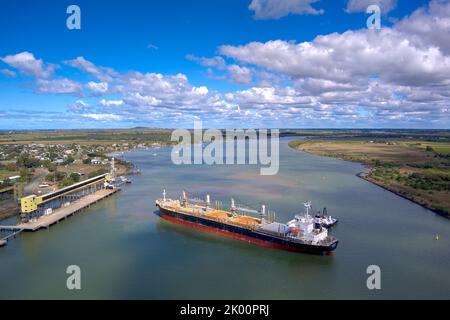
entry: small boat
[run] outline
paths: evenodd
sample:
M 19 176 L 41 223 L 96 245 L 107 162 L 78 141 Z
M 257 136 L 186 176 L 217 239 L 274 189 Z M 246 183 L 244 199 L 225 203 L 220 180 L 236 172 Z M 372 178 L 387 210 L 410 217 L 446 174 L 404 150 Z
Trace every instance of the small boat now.
M 120 179 L 122 183 L 125 183 L 130 184 L 131 182 L 132 181 L 124 176 L 121 176 Z

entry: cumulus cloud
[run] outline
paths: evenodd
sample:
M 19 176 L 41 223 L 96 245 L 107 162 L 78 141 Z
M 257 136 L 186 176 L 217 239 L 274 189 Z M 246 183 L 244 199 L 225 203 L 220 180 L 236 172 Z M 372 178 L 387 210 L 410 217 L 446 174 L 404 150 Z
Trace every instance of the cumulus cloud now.
M 89 89 L 94 93 L 99 94 L 104 94 L 108 92 L 108 83 L 104 82 L 96 82 L 90 81 L 92 82 L 88 82 L 86 86 Z
M 252 0 L 248 8 L 254 12 L 254 19 L 278 19 L 282 17 L 286 16 L 290 14 L 311 14 L 315 15 L 322 14 L 323 10 L 316 9 L 311 5 L 321 0 Z
M 12 67 L 17 69 L 24 74 L 27 75 L 33 76 L 37 78 L 47 78 L 53 75 L 54 70 L 57 66 L 50 64 L 46 64 L 40 59 L 36 59 L 32 53 L 26 51 L 16 54 L 10 55 L 0 58 L 0 60 Z
M 69 109 L 74 112 L 82 112 L 90 109 L 90 108 L 89 104 L 80 99 L 78 100 L 76 100 L 73 104 L 69 105 Z
M 226 65 L 226 64 L 225 60 L 221 57 L 220 56 L 216 56 L 211 58 L 202 57 L 198 57 L 194 55 L 190 54 L 189 53 L 186 57 L 188 60 L 197 62 L 198 63 L 203 66 L 210 67 L 214 67 L 220 69 L 224 69 Z
M 100 105 L 104 107 L 118 107 L 123 105 L 124 103 L 124 101 L 122 100 L 107 100 L 103 99 L 100 101 Z
M 133 93 L 126 96 L 124 101 L 128 104 L 130 105 L 139 106 L 156 106 L 160 104 L 161 100 L 158 99 L 151 95 L 142 94 L 138 92 L 134 93 Z
M 251 84 L 252 80 L 252 74 L 250 69 L 244 66 L 234 65 L 232 65 L 228 67 L 228 71 L 230 75 L 231 81 L 237 84 L 246 85 L 247 85 Z
M 220 80 L 226 80 L 232 83 L 239 85 L 250 85 L 253 79 L 252 70 L 244 66 L 240 66 L 235 64 L 228 65 L 223 58 L 219 56 L 215 56 L 211 58 L 203 57 L 198 57 L 190 54 L 185 57 L 189 60 L 196 62 L 200 65 L 208 68 L 208 76 L 213 79 Z
M 66 65 L 79 69 L 90 74 L 96 78 L 100 80 L 108 82 L 112 81 L 113 77 L 117 76 L 117 73 L 111 68 L 97 66 L 93 63 L 85 59 L 84 57 L 80 56 L 75 59 L 66 61 L 65 62 Z
M 297 78 L 315 78 L 348 82 L 354 79 L 366 78 L 375 75 L 381 77 L 387 81 L 404 85 L 442 84 L 449 83 L 448 75 L 450 71 L 450 57 L 444 55 L 437 47 L 423 47 L 405 38 L 405 34 L 393 29 L 385 28 L 376 33 L 370 30 L 348 31 L 342 34 L 334 34 L 317 37 L 314 41 L 297 44 L 280 40 L 270 41 L 264 43 L 254 42 L 241 46 L 221 46 L 220 53 L 244 63 L 251 64 Z
M 291 41 L 275 40 L 264 42 L 251 42 L 240 46 L 224 45 L 219 47 L 217 55 L 211 58 L 191 56 L 187 58 L 219 73 L 222 78 L 247 87 L 243 90 L 220 92 L 202 85 L 193 85 L 185 74 L 167 74 L 133 71 L 121 73 L 109 68 L 98 66 L 82 57 L 77 58 L 65 63 L 84 72 L 97 80 L 81 84 L 68 79 L 37 79 L 38 92 L 81 94 L 84 87 L 97 94 L 91 99 L 98 99 L 91 106 L 78 99 L 69 109 L 85 121 L 129 121 L 135 123 L 175 126 L 199 119 L 208 120 L 209 125 L 222 127 L 227 123 L 244 122 L 246 126 L 258 126 L 278 124 L 285 126 L 385 126 L 448 126 L 450 97 L 450 50 L 448 38 L 450 25 L 450 2 L 434 0 L 427 7 L 417 10 L 392 26 L 377 30 L 362 29 L 319 36 L 308 42 L 296 43 Z
M 425 47 L 438 47 L 442 53 L 449 57 L 450 53 L 450 6 L 448 0 L 437 0 L 430 2 L 429 7 L 420 8 L 414 12 L 408 17 L 400 21 L 395 27 L 398 30 L 409 37 L 413 39 L 414 43 L 418 43 Z
M 396 8 L 397 2 L 397 0 L 349 0 L 347 4 L 346 11 L 350 13 L 357 12 L 366 12 L 367 8 L 371 5 L 378 5 L 380 8 L 382 13 L 386 14 Z
M 237 103 L 242 106 L 253 107 L 261 106 L 264 107 L 269 106 L 298 105 L 309 105 L 313 103 L 312 97 L 302 95 L 301 93 L 290 87 L 282 88 L 267 88 L 253 87 L 249 89 L 226 94 L 226 98 Z
M 57 79 L 48 80 L 42 79 L 38 79 L 36 89 L 37 92 L 41 93 L 64 94 L 82 94 L 83 85 L 79 83 L 66 78 L 59 78 Z
M 433 122 L 448 121 L 449 117 L 448 109 L 450 86 L 450 2 L 434 0 L 427 7 L 419 9 L 390 28 L 386 27 L 378 31 L 364 29 L 320 36 L 309 42 L 298 43 L 279 40 L 263 42 L 253 42 L 238 46 L 223 45 L 218 50 L 222 56 L 235 60 L 236 64 L 248 65 L 289 78 L 292 86 L 283 88 L 275 85 L 264 88 L 253 88 L 228 94 L 227 98 L 247 108 L 258 106 L 269 108 L 279 116 L 291 117 L 300 114 L 306 116 L 312 112 L 319 118 L 333 116 L 337 119 L 358 119 L 366 121 L 398 121 L 402 122 L 427 121 Z

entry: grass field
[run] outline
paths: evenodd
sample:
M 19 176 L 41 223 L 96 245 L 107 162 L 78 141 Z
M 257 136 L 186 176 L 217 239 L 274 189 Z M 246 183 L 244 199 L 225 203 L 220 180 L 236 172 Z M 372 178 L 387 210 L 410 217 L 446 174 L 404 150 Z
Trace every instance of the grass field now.
M 9 171 L 5 169 L 0 169 L 0 180 L 4 180 L 8 178 L 9 177 L 19 175 L 19 172 L 17 171 Z
M 450 155 L 450 143 L 446 142 L 405 142 L 405 144 L 409 146 L 414 148 L 425 149 L 428 147 L 432 148 L 432 150 L 436 153 L 443 155 Z
M 135 128 L 134 129 L 94 130 L 67 130 L 13 131 L 0 131 L 0 144 L 12 144 L 16 143 L 25 144 L 33 143 L 54 144 L 61 144 L 66 143 L 92 145 L 93 144 L 110 144 L 124 142 L 133 142 L 137 143 L 152 142 L 156 142 L 169 143 L 172 130 L 167 129 Z

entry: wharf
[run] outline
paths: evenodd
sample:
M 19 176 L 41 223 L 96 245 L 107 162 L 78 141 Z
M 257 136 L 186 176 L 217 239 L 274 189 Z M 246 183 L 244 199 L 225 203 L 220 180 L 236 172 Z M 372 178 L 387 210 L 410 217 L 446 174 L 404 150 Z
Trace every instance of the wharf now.
M 8 239 L 23 231 L 36 231 L 43 228 L 48 228 L 52 225 L 66 218 L 87 208 L 101 200 L 110 196 L 121 189 L 115 188 L 113 189 L 103 189 L 72 202 L 68 206 L 55 209 L 52 214 L 41 216 L 35 221 L 23 223 L 20 223 L 14 226 L 0 225 L 0 231 L 5 232 L 12 231 L 13 233 L 4 238 L 0 238 L 0 247 L 6 245 Z

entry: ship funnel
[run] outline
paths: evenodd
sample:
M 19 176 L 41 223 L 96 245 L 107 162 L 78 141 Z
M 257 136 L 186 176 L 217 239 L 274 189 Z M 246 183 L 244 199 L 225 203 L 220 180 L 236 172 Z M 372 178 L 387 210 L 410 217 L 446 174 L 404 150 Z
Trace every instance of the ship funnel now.
M 317 218 L 317 216 L 314 220 L 314 228 L 319 230 L 321 229 L 321 225 L 320 218 Z
M 206 196 L 206 202 L 209 206 L 210 204 L 210 196 L 208 193 Z

